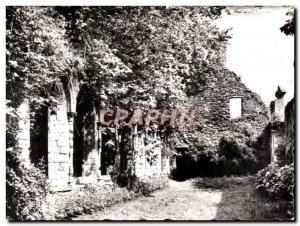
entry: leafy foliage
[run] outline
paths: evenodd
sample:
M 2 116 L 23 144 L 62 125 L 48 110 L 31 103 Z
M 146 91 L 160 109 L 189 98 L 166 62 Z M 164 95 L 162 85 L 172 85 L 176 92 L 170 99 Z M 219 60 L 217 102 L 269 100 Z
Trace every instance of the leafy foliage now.
M 249 167 L 251 162 L 255 159 L 254 158 L 251 148 L 244 146 L 240 145 L 234 138 L 235 137 L 222 137 L 220 140 L 218 150 L 219 162 L 222 166 L 221 170 L 223 174 L 228 175 L 243 175 L 250 171 Z
M 280 28 L 280 31 L 284 33 L 286 35 L 294 35 L 295 33 L 295 10 L 296 9 L 292 8 L 287 12 L 287 16 L 289 17 L 286 21 L 284 25 Z
M 63 78 L 76 79 L 81 86 L 86 85 L 89 89 L 92 101 L 103 106 L 132 106 L 132 108 L 151 108 L 184 106 L 189 98 L 198 94 L 203 94 L 203 90 L 213 90 L 209 83 L 218 74 L 221 79 L 225 72 L 222 68 L 225 55 L 225 50 L 229 36 L 228 31 L 222 31 L 215 24 L 214 20 L 220 16 L 223 7 L 78 7 L 7 7 L 7 63 L 7 121 L 8 147 L 14 147 L 19 117 L 16 113 L 16 109 L 24 99 L 29 99 L 37 105 L 55 105 L 59 96 L 53 87 L 60 87 Z M 197 132 L 193 137 L 188 133 L 182 133 L 184 139 L 189 140 L 190 154 L 197 159 L 199 155 L 207 157 L 214 163 L 218 162 L 217 155 L 218 138 L 213 140 L 207 136 L 200 134 L 200 141 Z M 101 206 L 120 201 L 124 196 L 120 195 L 119 199 L 102 203 L 95 197 L 85 200 L 85 206 L 77 210 L 71 207 L 70 212 L 63 210 L 62 215 L 73 215 L 72 211 L 79 212 L 89 210 L 96 198 Z M 136 181 L 135 189 L 143 194 L 147 194 L 156 187 L 160 187 L 160 183 L 152 188 L 147 181 Z M 233 159 L 244 159 L 244 147 L 237 147 L 229 141 L 221 144 L 233 153 L 242 155 Z M 82 197 L 75 197 L 71 206 L 75 206 L 77 202 L 82 201 Z M 10 165 L 10 172 L 15 172 L 15 166 Z M 220 154 L 225 158 L 229 158 L 226 152 Z M 232 145 L 231 150 L 228 146 Z
M 48 192 L 48 186 L 46 180 L 43 163 L 41 162 L 38 167 L 30 166 L 25 166 L 23 162 L 19 158 L 15 151 L 12 151 L 7 152 L 9 162 L 7 162 L 6 175 L 6 187 L 7 191 L 6 196 L 6 204 L 7 216 L 9 220 L 42 220 L 44 217 L 42 209 L 43 204 L 45 203 Z
M 54 84 L 60 81 L 60 77 L 71 73 L 75 68 L 71 66 L 76 64 L 79 59 L 75 56 L 70 48 L 69 44 L 65 37 L 64 21 L 51 7 L 7 7 L 7 14 L 6 32 L 7 42 L 6 50 L 7 60 L 7 98 L 15 107 L 26 97 L 36 98 L 36 101 L 43 101 L 43 98 L 50 96 L 49 89 Z
M 274 200 L 283 199 L 292 200 L 294 196 L 294 165 L 292 164 L 281 167 L 276 164 L 272 164 L 270 165 L 264 169 L 258 172 L 257 189 L 259 191 L 264 195 L 270 198 L 271 199 L 276 199 Z
M 57 11 L 66 18 L 68 34 L 72 43 L 82 55 L 87 57 L 95 51 L 93 40 L 101 38 L 121 61 L 132 70 L 132 74 L 122 81 L 122 86 L 117 82 L 113 83 L 115 93 L 121 92 L 119 98 L 114 98 L 115 104 L 116 100 L 120 100 L 121 104 L 127 104 L 141 106 L 173 105 L 179 101 L 184 101 L 185 95 L 184 78 L 191 76 L 195 67 L 202 61 L 213 63 L 219 58 L 219 50 L 223 48 L 227 38 L 227 33 L 221 32 L 213 23 L 212 19 L 220 15 L 222 7 L 98 7 L 56 7 Z M 214 53 L 202 55 L 202 51 L 213 49 Z M 105 84 L 102 88 L 103 95 L 108 95 Z M 92 68 L 92 72 L 97 75 L 97 68 Z
M 167 178 L 156 177 L 158 178 L 149 178 L 145 181 L 136 181 L 136 185 L 130 190 L 116 186 L 113 189 L 109 187 L 105 187 L 95 186 L 88 185 L 80 189 L 80 191 L 73 192 L 70 194 L 60 193 L 62 194 L 54 194 L 52 198 L 51 208 L 46 208 L 44 214 L 46 220 L 54 220 L 56 219 L 65 220 L 78 215 L 83 214 L 90 214 L 93 212 L 98 211 L 115 204 L 129 201 L 138 196 L 144 195 L 148 195 L 157 189 L 161 189 L 167 187 Z M 55 204 L 53 207 L 53 202 Z
M 166 188 L 169 186 L 168 183 L 168 178 L 166 177 L 162 177 L 156 176 L 158 177 L 144 178 L 143 179 L 137 178 L 137 180 L 133 183 L 133 187 L 132 190 L 137 194 L 141 195 L 148 196 L 153 192 L 157 190 Z

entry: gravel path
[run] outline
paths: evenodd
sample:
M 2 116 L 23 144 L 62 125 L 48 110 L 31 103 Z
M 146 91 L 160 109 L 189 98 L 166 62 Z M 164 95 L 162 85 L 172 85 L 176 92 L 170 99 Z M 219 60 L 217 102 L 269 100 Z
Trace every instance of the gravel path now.
M 215 219 L 218 209 L 218 204 L 220 203 L 222 196 L 222 191 L 217 189 L 200 189 L 193 186 L 191 181 L 180 182 L 170 181 L 170 187 L 161 191 L 154 192 L 150 197 L 142 197 L 130 202 L 116 205 L 105 209 L 105 210 L 97 212 L 91 215 L 83 215 L 75 218 L 72 220 L 210 220 Z

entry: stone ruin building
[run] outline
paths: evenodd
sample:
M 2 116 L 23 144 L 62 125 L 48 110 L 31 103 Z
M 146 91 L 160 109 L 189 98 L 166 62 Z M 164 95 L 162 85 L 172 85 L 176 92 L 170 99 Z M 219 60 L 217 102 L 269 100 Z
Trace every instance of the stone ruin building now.
M 117 148 L 117 153 L 113 160 L 113 165 L 108 164 L 110 156 L 105 150 L 102 139 L 105 139 L 105 134 L 102 133 L 102 128 L 99 122 L 99 106 L 91 98 L 88 94 L 88 87 L 82 86 L 75 80 L 63 80 L 60 88 L 54 91 L 59 100 L 55 108 L 51 108 L 46 106 L 36 109 L 32 106 L 30 100 L 25 101 L 18 107 L 18 113 L 21 118 L 19 122 L 18 145 L 21 151 L 21 157 L 27 165 L 37 164 L 42 158 L 46 167 L 46 172 L 48 180 L 53 190 L 57 191 L 64 190 L 70 190 L 73 184 L 100 184 L 111 183 L 111 178 L 109 174 L 112 169 L 120 173 L 125 173 L 123 165 L 127 165 L 127 161 L 134 161 L 134 173 L 139 177 L 159 175 L 169 173 L 169 160 L 167 140 L 167 136 L 157 130 L 145 130 L 137 131 L 137 127 L 129 139 L 129 144 L 132 151 L 129 156 L 122 155 L 121 138 L 118 134 L 118 130 L 114 130 L 115 137 L 118 141 L 119 148 L 113 143 L 114 148 Z M 150 150 L 156 161 L 147 161 L 146 152 Z
M 26 164 L 37 164 L 42 158 L 45 162 L 47 178 L 53 190 L 70 190 L 74 184 L 102 184 L 111 183 L 110 173 L 114 170 L 119 174 L 125 174 L 129 162 L 133 162 L 133 169 L 129 169 L 138 177 L 161 175 L 168 175 L 172 169 L 176 168 L 176 160 L 171 152 L 179 152 L 187 146 L 183 144 L 170 145 L 170 137 L 162 131 L 155 129 L 134 129 L 134 133 L 127 133 L 113 128 L 111 133 L 117 142 L 110 144 L 99 120 L 99 114 L 100 104 L 93 100 L 89 94 L 89 87 L 80 84 L 77 78 L 71 77 L 69 78 L 61 78 L 61 84 L 52 91 L 58 101 L 55 108 L 46 106 L 36 109 L 32 105 L 30 100 L 26 100 L 17 108 L 20 116 L 18 137 L 17 138 L 22 157 Z M 267 159 L 265 165 L 273 161 L 277 161 L 276 157 L 284 153 L 285 162 L 293 162 L 294 140 L 294 105 L 293 100 L 284 108 L 283 98 L 285 93 L 279 89 L 276 93 L 276 100 L 271 103 L 269 117 L 266 108 L 259 96 L 254 93 L 245 86 L 237 75 L 223 68 L 222 73 L 213 73 L 207 80 L 199 94 L 190 98 L 193 107 L 197 108 L 201 134 L 206 134 L 216 147 L 221 136 L 226 136 L 239 128 L 244 131 L 250 130 L 254 132 L 254 137 L 261 137 L 263 141 L 261 147 L 269 152 L 271 157 Z M 123 153 L 124 145 L 121 141 L 125 136 L 128 142 L 130 153 Z M 149 161 L 147 153 L 151 151 L 151 155 L 155 157 L 155 161 Z M 108 153 L 112 148 L 116 152 L 114 157 Z

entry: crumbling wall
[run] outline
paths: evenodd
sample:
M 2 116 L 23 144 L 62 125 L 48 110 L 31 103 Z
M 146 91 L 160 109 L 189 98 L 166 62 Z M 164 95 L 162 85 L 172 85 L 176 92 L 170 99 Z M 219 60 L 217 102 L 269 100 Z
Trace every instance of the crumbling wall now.
M 196 117 L 195 118 L 199 126 L 196 129 L 195 135 L 191 134 L 206 146 L 209 146 L 210 151 L 216 151 L 221 137 L 234 136 L 238 143 L 243 144 L 249 143 L 250 140 L 255 141 L 257 138 L 264 130 L 269 121 L 267 108 L 259 96 L 247 88 L 241 81 L 240 77 L 234 73 L 225 69 L 215 73 L 212 71 L 210 76 L 207 77 L 203 86 L 194 96 L 190 97 L 187 107 L 195 109 L 196 113 Z M 231 119 L 230 114 L 230 98 L 237 97 L 242 98 L 242 113 L 241 117 L 235 119 Z

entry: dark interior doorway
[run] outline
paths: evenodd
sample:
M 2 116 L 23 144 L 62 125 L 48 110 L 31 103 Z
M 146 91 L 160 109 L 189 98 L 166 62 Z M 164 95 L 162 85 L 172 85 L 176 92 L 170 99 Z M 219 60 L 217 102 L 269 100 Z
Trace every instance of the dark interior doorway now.
M 114 166 L 115 162 L 116 150 L 115 146 L 115 142 L 114 137 L 115 139 L 115 133 L 109 128 L 105 128 L 103 129 L 102 138 L 102 143 L 101 162 L 101 173 L 102 175 L 106 175 L 111 173 L 110 171 Z
M 89 94 L 87 87 L 82 87 L 78 95 L 77 99 L 77 103 L 76 110 L 77 114 L 74 121 L 74 147 L 73 160 L 74 176 L 83 176 L 83 164 L 87 157 L 89 151 L 95 148 L 95 114 L 94 109 L 93 100 Z
M 30 122 L 31 120 L 30 135 L 30 159 L 32 163 L 36 166 L 38 166 L 42 161 L 46 175 L 48 176 L 48 107 L 43 105 L 38 108 L 35 106 L 31 106 L 31 115 Z
M 187 150 L 186 148 L 177 148 L 176 150 L 178 155 L 176 157 L 176 169 L 174 172 L 174 178 L 181 181 L 189 178 L 192 177 L 194 165 L 192 159 L 189 155 L 186 154 Z

